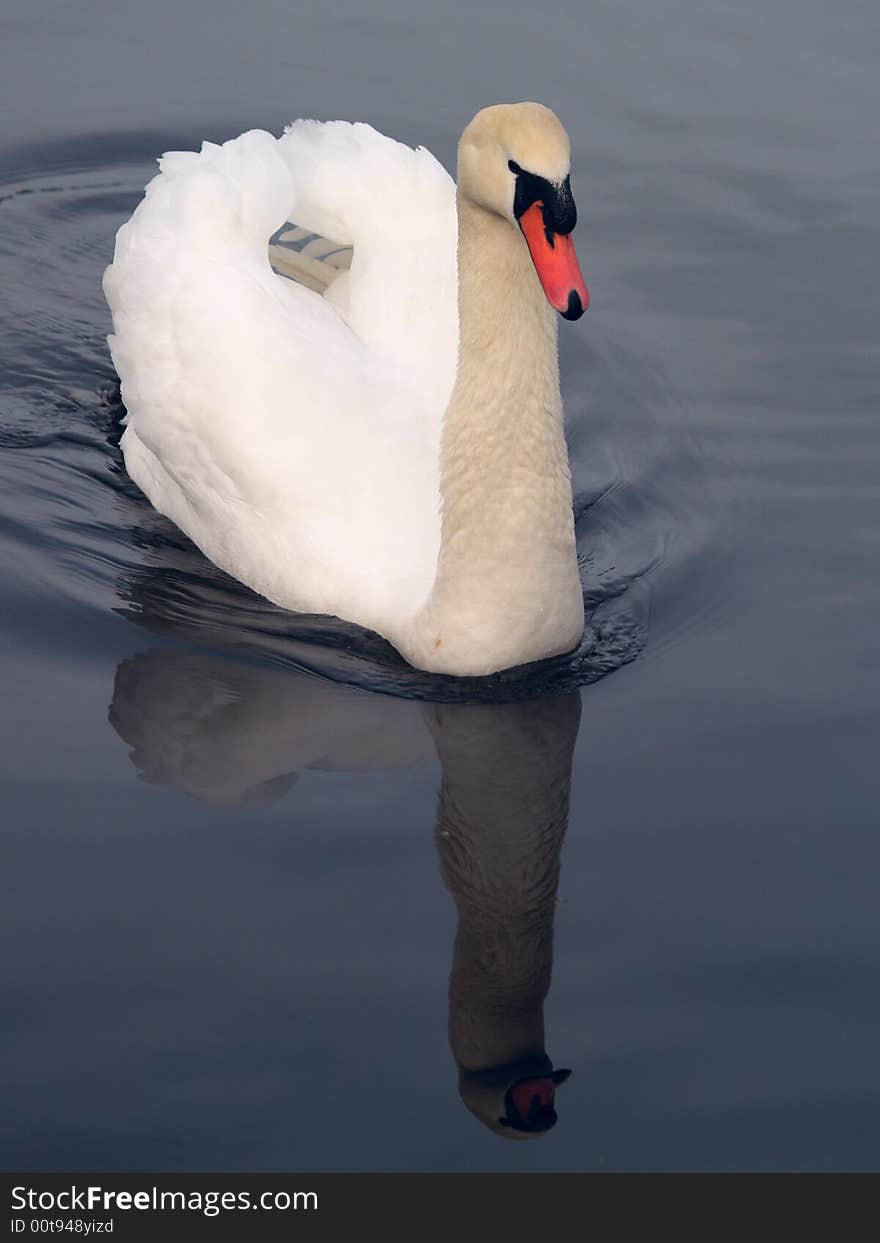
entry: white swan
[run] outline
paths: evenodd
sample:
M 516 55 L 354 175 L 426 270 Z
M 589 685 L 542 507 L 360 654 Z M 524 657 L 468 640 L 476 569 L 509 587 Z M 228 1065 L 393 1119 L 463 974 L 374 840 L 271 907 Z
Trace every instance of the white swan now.
M 171 518 L 214 563 L 279 605 L 300 612 L 337 615 L 381 633 L 417 668 L 457 675 L 480 675 L 568 651 L 581 640 L 583 616 L 559 386 L 555 312 L 577 319 L 589 301 L 570 238 L 576 215 L 569 185 L 569 140 L 556 116 L 540 104 L 487 107 L 465 129 L 458 150 L 458 188 L 428 150 L 412 150 L 359 123 L 296 121 L 280 140 L 258 130 L 197 153 L 167 153 L 132 218 L 120 229 L 103 284 L 115 327 L 109 341 L 128 415 L 122 446 L 128 472 L 157 509 Z M 350 270 L 336 272 L 324 293 L 281 278 L 270 266 L 267 241 L 288 221 L 352 250 Z

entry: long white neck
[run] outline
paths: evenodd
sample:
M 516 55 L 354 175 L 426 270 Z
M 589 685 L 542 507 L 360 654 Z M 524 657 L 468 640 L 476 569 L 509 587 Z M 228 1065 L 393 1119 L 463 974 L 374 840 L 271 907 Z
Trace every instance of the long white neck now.
M 459 350 L 456 381 L 445 418 L 441 450 L 442 535 L 435 584 L 401 650 L 421 668 L 462 675 L 481 675 L 564 652 L 576 646 L 583 630 L 583 604 L 575 549 L 570 476 L 559 386 L 555 312 L 547 305 L 523 238 L 510 222 L 486 210 L 458 192 Z

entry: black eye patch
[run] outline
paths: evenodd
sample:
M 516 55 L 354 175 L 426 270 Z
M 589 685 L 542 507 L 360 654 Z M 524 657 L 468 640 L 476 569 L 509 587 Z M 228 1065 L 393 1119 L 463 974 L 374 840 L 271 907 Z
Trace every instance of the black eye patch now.
M 554 246 L 554 234 L 566 235 L 571 232 L 576 223 L 577 215 L 568 177 L 557 187 L 545 179 L 522 169 L 514 160 L 508 160 L 508 166 L 517 177 L 514 201 L 514 214 L 517 221 L 534 202 L 541 202 L 546 235 L 549 246 Z

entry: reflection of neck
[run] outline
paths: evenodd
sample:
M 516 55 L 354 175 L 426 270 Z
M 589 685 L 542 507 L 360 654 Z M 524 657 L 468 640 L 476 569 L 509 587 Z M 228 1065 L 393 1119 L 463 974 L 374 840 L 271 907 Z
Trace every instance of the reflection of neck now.
M 450 983 L 449 1038 L 454 1057 L 463 1070 L 481 1070 L 544 1054 L 543 1004 L 551 979 L 553 922 L 561 842 L 567 824 L 572 752 L 579 722 L 580 700 L 577 694 L 537 702 L 483 707 L 442 706 L 430 710 L 429 721 L 443 768 L 437 823 L 437 843 L 444 880 L 455 898 L 459 918 Z
M 456 380 L 444 421 L 441 454 L 442 533 L 435 585 L 416 626 L 427 651 L 417 654 L 423 668 L 479 673 L 533 660 L 571 648 L 581 636 L 583 616 L 572 516 L 570 475 L 559 385 L 556 313 L 548 306 L 520 232 L 508 221 L 481 208 L 459 192 L 459 349 Z

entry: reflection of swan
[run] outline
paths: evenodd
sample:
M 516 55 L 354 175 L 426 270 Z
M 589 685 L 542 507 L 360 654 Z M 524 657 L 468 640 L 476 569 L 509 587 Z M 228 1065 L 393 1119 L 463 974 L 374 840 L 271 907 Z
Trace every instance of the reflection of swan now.
M 554 1068 L 544 1049 L 543 1003 L 551 980 L 553 924 L 561 843 L 567 824 L 572 753 L 579 725 L 580 701 L 577 693 L 534 702 L 493 706 L 431 706 L 426 710 L 443 771 L 437 823 L 437 844 L 444 878 L 455 899 L 459 918 L 450 983 L 449 1032 L 452 1050 L 460 1070 L 460 1092 L 467 1107 L 493 1131 L 516 1139 L 543 1133 L 555 1124 L 554 1090 L 571 1072 Z
M 419 704 L 357 692 L 304 675 L 239 664 L 193 652 L 156 650 L 122 661 L 117 670 L 110 716 L 111 725 L 132 749 L 131 759 L 147 782 L 176 788 L 212 802 L 270 801 L 282 795 L 302 768 L 362 771 L 411 763 L 431 756 L 432 749 Z
M 122 661 L 117 672 L 109 720 L 132 749 L 131 758 L 147 780 L 221 803 L 281 798 L 302 768 L 371 769 L 418 761 L 432 753 L 431 737 L 443 768 L 436 838 L 443 876 L 456 901 L 459 917 L 450 982 L 449 1039 L 460 1073 L 460 1091 L 466 1106 L 499 1135 L 523 1137 L 542 1133 L 555 1123 L 554 1089 L 570 1072 L 554 1069 L 544 1049 L 543 1004 L 551 976 L 553 921 L 561 844 L 567 823 L 571 760 L 580 714 L 579 694 L 501 705 L 426 705 L 356 692 L 306 676 L 230 662 L 195 652 L 161 649 Z
M 486 108 L 466 128 L 459 147 L 458 188 L 428 152 L 411 150 L 360 124 L 297 122 L 280 141 L 256 130 L 219 147 L 166 155 L 145 199 L 120 235 L 104 284 L 115 322 L 111 346 L 130 419 L 122 443 L 128 470 L 158 510 L 172 518 L 214 562 L 286 609 L 347 618 L 387 637 L 410 662 L 425 670 L 478 676 L 575 649 L 584 621 L 561 406 L 554 309 L 577 319 L 588 301 L 570 237 L 576 218 L 569 182 L 569 139 L 553 112 L 533 103 Z M 280 279 L 269 266 L 267 242 L 290 216 L 310 232 L 354 249 L 349 272 L 303 258 L 313 288 Z M 333 278 L 324 296 L 315 290 L 314 269 L 325 265 Z

